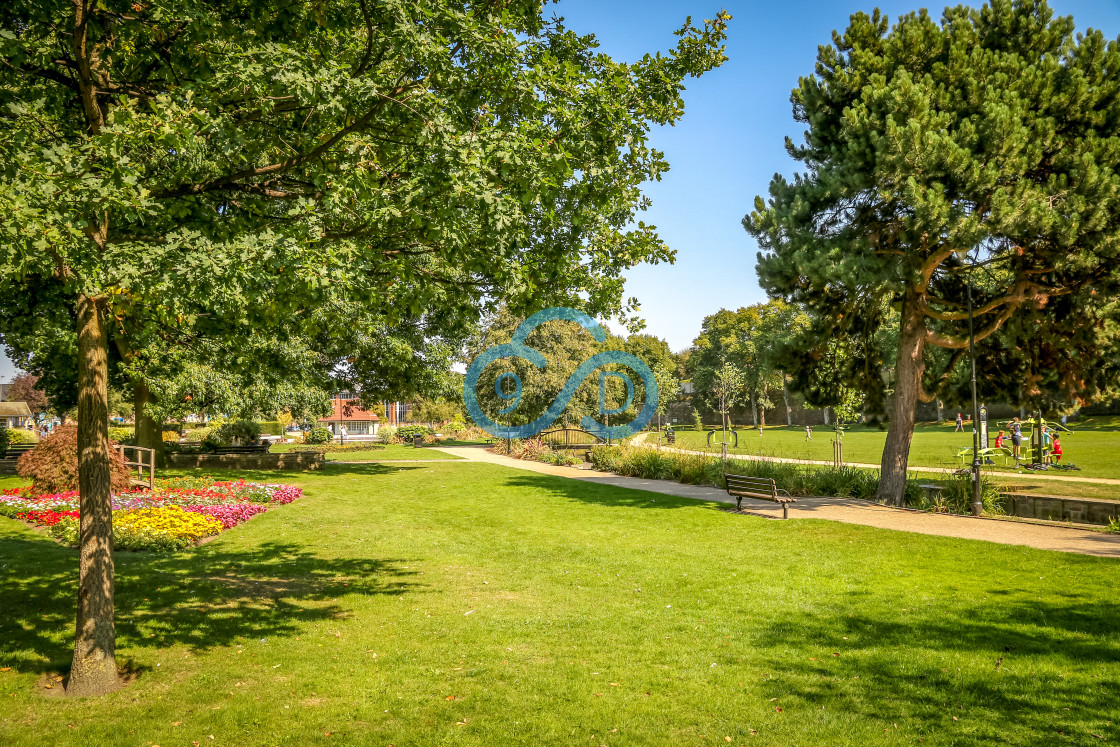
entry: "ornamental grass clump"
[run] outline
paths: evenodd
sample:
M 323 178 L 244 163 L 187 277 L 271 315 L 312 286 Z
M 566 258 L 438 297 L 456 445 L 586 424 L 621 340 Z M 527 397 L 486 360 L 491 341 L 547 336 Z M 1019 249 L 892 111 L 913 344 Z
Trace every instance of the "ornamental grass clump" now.
M 727 487 L 723 476 L 727 473 L 774 480 L 778 487 L 794 496 L 822 496 L 873 500 L 880 481 L 877 473 L 852 467 L 832 468 L 808 468 L 801 465 L 765 460 L 754 460 L 730 458 L 724 461 L 718 457 L 639 446 L 596 446 L 591 451 L 591 461 L 597 469 L 622 475 L 650 479 L 666 479 L 688 484 L 707 485 L 723 488 Z M 916 484 L 906 486 L 908 499 L 921 493 Z

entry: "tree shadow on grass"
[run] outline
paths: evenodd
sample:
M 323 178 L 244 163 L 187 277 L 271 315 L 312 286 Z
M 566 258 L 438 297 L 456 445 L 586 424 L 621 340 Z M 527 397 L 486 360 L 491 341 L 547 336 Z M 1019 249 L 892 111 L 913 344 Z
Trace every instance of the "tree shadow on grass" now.
M 920 722 L 922 730 L 957 744 L 1048 743 L 1043 735 L 1082 734 L 1092 729 L 1106 738 L 1120 736 L 1115 693 L 1120 690 L 1120 644 L 1115 637 L 1115 621 L 1120 618 L 1120 603 L 1079 594 L 1062 601 L 999 600 L 984 606 L 968 605 L 935 612 L 893 611 L 889 617 L 861 612 L 828 614 L 801 610 L 794 618 L 775 623 L 751 640 L 766 667 L 778 674 L 764 692 L 767 697 L 795 696 L 809 702 L 841 704 L 847 712 L 890 726 L 904 717 Z M 816 653 L 808 662 L 802 655 Z
M 708 507 L 726 510 L 726 505 L 708 502 L 701 498 L 689 498 L 579 479 L 543 475 L 537 476 L 519 476 L 508 478 L 505 484 L 584 503 L 609 506 L 664 510 L 682 508 Z
M 306 625 L 319 621 L 346 618 L 350 612 L 344 598 L 350 595 L 395 596 L 419 589 L 405 559 L 323 558 L 296 543 L 268 542 L 249 549 L 226 548 L 219 543 L 172 555 L 116 552 L 116 614 L 118 651 L 134 646 L 185 646 L 198 651 L 231 644 L 241 638 L 257 639 L 298 634 Z M 23 672 L 65 670 L 70 662 L 76 598 L 77 551 L 22 532 L 0 532 L 0 596 L 4 607 L 0 619 L 0 661 Z

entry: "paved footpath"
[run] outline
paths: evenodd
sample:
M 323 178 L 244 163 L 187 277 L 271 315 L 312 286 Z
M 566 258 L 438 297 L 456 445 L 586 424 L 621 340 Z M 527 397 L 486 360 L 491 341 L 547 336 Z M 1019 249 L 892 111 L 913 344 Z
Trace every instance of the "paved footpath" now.
M 970 539 L 1120 559 L 1120 536 L 1080 529 L 1002 520 L 928 513 L 911 509 L 900 509 L 853 499 L 825 498 L 800 498 L 789 508 L 790 519 L 821 519 L 931 535 Z M 671 481 L 625 477 L 595 470 L 556 466 L 502 456 L 478 447 L 438 447 L 442 450 L 470 461 L 497 464 L 527 471 L 569 478 L 593 483 L 640 490 L 700 500 L 734 504 L 734 499 L 722 490 L 707 486 L 686 485 Z M 782 508 L 768 501 L 743 499 L 744 512 L 769 518 L 780 518 Z

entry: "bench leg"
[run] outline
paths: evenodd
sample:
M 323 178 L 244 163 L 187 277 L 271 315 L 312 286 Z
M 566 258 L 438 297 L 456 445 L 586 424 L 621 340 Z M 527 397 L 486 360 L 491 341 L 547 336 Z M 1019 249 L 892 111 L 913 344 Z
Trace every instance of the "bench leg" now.
M 741 496 L 737 496 L 737 505 L 736 510 L 739 511 L 741 510 L 741 504 L 742 498 Z
M 782 505 L 783 515 L 783 519 L 788 519 L 788 503 L 783 502 Z

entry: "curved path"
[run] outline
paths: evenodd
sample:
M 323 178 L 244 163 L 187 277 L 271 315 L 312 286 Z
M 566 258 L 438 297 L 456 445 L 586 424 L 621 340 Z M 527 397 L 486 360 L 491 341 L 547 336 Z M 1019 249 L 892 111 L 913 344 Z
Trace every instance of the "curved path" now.
M 1120 536 L 1088 530 L 994 519 L 928 513 L 911 509 L 900 509 L 853 499 L 825 498 L 799 498 L 789 511 L 790 519 L 822 519 L 894 530 L 991 542 L 1120 559 Z M 466 461 L 491 463 L 528 471 L 595 483 L 714 502 L 734 504 L 734 500 L 722 490 L 707 486 L 686 485 L 670 481 L 626 477 L 589 469 L 555 466 L 533 461 L 519 460 L 495 454 L 481 447 L 437 447 L 442 451 L 462 457 Z M 768 501 L 743 499 L 744 512 L 770 518 L 781 518 L 781 507 Z

